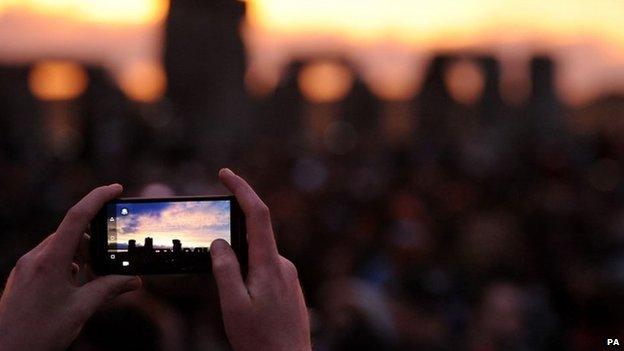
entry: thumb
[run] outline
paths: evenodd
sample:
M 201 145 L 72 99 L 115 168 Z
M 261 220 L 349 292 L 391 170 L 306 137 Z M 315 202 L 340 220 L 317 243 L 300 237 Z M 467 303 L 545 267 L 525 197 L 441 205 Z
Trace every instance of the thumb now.
M 212 261 L 212 268 L 219 294 L 222 310 L 226 313 L 231 310 L 236 310 L 242 308 L 245 304 L 249 303 L 249 295 L 241 274 L 239 263 L 234 252 L 227 242 L 222 239 L 218 239 L 212 242 L 210 250 Z
M 130 276 L 110 275 L 108 276 L 100 277 L 87 283 L 80 288 L 81 300 L 87 310 L 91 314 L 104 303 L 113 299 L 121 294 L 139 289 L 143 285 L 139 276 Z

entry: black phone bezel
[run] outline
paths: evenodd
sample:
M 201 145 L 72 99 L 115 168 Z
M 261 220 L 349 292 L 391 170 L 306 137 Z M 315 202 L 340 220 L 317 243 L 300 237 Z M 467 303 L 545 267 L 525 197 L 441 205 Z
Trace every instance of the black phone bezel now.
M 147 198 L 132 197 L 128 198 L 119 198 L 108 202 L 103 206 L 90 223 L 90 243 L 91 265 L 94 272 L 99 275 L 117 274 L 126 275 L 150 275 L 173 274 L 202 273 L 211 272 L 211 264 L 210 260 L 200 267 L 192 267 L 188 268 L 182 267 L 160 270 L 148 268 L 140 269 L 133 267 L 123 267 L 108 260 L 107 223 L 107 209 L 109 204 L 120 203 L 178 202 L 191 201 L 209 201 L 230 200 L 231 245 L 239 261 L 242 271 L 247 267 L 247 244 L 244 215 L 235 197 L 231 195 L 219 195 L 217 196 L 186 196 Z

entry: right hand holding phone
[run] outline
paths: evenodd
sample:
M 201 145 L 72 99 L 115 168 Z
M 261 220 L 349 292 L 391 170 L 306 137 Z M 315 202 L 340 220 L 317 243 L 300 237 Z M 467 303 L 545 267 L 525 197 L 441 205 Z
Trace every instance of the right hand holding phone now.
M 223 169 L 218 173 L 222 183 L 235 195 L 246 218 L 247 235 L 249 250 L 249 267 L 246 281 L 243 280 L 239 263 L 234 252 L 225 240 L 218 239 L 211 244 L 212 265 L 219 292 L 221 306 L 226 333 L 233 349 L 237 351 L 252 350 L 311 350 L 309 319 L 302 291 L 294 264 L 278 254 L 268 208 L 257 195 L 246 181 L 228 169 Z

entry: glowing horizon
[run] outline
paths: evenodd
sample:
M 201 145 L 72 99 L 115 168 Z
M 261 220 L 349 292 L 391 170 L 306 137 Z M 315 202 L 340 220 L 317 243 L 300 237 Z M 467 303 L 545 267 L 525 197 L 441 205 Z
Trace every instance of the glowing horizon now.
M 538 0 L 442 0 L 434 2 L 415 0 L 320 1 L 316 0 L 246 0 L 247 9 L 241 32 L 246 45 L 248 61 L 248 81 L 252 91 L 267 92 L 278 83 L 281 70 L 295 58 L 346 57 L 353 66 L 355 75 L 361 77 L 375 94 L 384 99 L 406 99 L 418 91 L 426 64 L 434 53 L 445 51 L 494 55 L 501 61 L 503 76 L 511 76 L 535 54 L 551 56 L 557 63 L 556 85 L 562 98 L 570 104 L 583 104 L 602 94 L 624 91 L 624 3 L 611 0 L 554 0 L 545 2 Z M 136 101 L 153 102 L 161 98 L 167 85 L 162 62 L 163 27 L 169 8 L 169 0 L 0 0 L 0 62 L 12 64 L 53 59 L 60 59 L 79 64 L 97 64 L 108 70 L 128 97 Z M 311 89 L 310 99 L 328 100 L 318 94 L 319 89 Z M 311 85 L 324 87 L 318 80 Z
M 135 101 L 151 103 L 161 98 L 166 88 L 166 79 L 162 62 L 162 47 L 165 19 L 169 9 L 169 0 L 109 0 L 105 1 L 85 0 L 0 0 L 0 63 L 9 65 L 29 63 L 35 66 L 50 61 L 62 61 L 70 65 L 94 65 L 105 68 L 128 97 Z M 47 78 L 40 80 L 40 85 L 46 94 L 34 94 L 45 99 L 49 97 L 65 97 L 74 98 L 82 93 L 83 89 L 75 94 L 66 94 L 67 89 L 80 85 L 80 81 L 73 80 L 69 77 L 64 78 L 59 76 L 58 82 L 67 84 L 46 85 Z
M 79 22 L 109 25 L 121 25 L 138 26 L 156 24 L 163 21 L 167 13 L 169 5 L 168 0 L 110 0 L 104 1 L 82 0 L 0 0 L 0 15 L 18 15 L 32 14 L 45 17 L 61 19 Z
M 546 2 L 539 0 L 511 0 L 503 2 L 492 0 L 441 0 L 434 2 L 423 0 L 369 0 L 364 2 L 356 0 L 344 0 L 339 2 L 310 0 L 247 0 L 248 8 L 247 23 L 255 28 L 276 34 L 291 35 L 297 33 L 302 34 L 327 35 L 367 41 L 391 41 L 425 45 L 437 48 L 453 48 L 481 43 L 496 38 L 512 41 L 532 36 L 539 40 L 555 39 L 559 41 L 566 37 L 574 41 L 576 35 L 593 36 L 616 42 L 624 48 L 624 26 L 621 19 L 624 14 L 624 6 L 616 1 L 604 0 L 591 1 L 581 0 L 554 0 Z
M 375 94 L 386 99 L 405 99 L 417 91 L 427 62 L 435 52 L 455 52 L 493 55 L 501 61 L 503 74 L 513 76 L 518 67 L 526 64 L 532 55 L 548 55 L 557 62 L 556 86 L 561 97 L 568 103 L 575 105 L 586 103 L 602 94 L 624 91 L 624 11 L 624 3 L 610 0 L 589 1 L 585 0 L 511 0 L 502 2 L 494 0 L 443 0 L 432 2 L 421 0 L 345 0 L 340 2 L 308 0 L 247 0 L 248 8 L 243 30 L 250 61 L 249 81 L 258 85 L 249 87 L 251 91 L 270 91 L 267 87 L 274 87 L 281 71 L 292 59 L 321 57 L 325 56 L 347 58 Z

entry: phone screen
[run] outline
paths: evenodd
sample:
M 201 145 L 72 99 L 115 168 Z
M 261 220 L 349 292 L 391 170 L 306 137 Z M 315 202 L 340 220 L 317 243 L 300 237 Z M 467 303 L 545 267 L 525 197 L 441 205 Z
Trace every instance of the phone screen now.
M 107 234 L 107 257 L 114 265 L 132 269 L 147 265 L 158 271 L 158 266 L 174 267 L 179 266 L 190 267 L 207 259 L 212 241 L 220 238 L 232 243 L 231 222 L 231 201 L 227 199 L 221 200 L 172 200 L 139 202 L 135 201 L 120 201 L 109 203 L 106 208 Z

